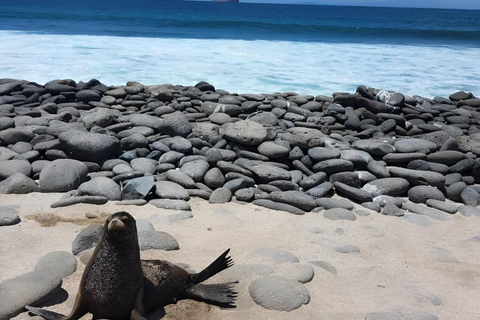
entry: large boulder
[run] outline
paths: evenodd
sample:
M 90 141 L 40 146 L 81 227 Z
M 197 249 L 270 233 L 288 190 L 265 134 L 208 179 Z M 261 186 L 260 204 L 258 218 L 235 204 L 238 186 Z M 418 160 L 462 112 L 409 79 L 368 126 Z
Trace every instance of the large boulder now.
M 121 151 L 120 146 L 120 142 L 117 138 L 103 134 L 74 131 L 68 131 L 60 134 L 59 136 L 59 140 L 65 152 L 81 160 L 90 161 L 100 163 L 105 160 L 120 154 Z

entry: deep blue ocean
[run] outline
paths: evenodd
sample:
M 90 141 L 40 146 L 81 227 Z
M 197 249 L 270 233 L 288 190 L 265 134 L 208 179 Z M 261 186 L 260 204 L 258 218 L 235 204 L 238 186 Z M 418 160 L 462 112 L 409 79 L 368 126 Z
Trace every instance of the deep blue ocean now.
M 391 90 L 404 91 L 409 94 L 445 95 L 458 90 L 473 90 L 480 94 L 480 11 L 327 6 L 236 3 L 219 3 L 198 1 L 112 0 L 87 0 L 79 1 L 57 0 L 0 0 L 0 61 L 7 61 L 0 68 L 0 77 L 26 78 L 35 81 L 47 81 L 53 78 L 98 78 L 111 84 L 118 84 L 130 80 L 152 84 L 162 82 L 189 85 L 200 79 L 212 82 L 218 87 L 238 92 L 295 90 L 310 94 L 313 90 L 328 91 L 352 91 L 359 84 L 376 86 L 380 84 Z

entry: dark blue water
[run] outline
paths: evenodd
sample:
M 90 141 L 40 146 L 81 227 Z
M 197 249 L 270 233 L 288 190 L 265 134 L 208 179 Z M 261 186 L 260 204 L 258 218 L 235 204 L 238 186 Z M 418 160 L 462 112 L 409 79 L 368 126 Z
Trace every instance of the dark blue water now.
M 86 0 L 78 1 L 56 0 L 0 0 L 0 30 L 14 30 L 37 33 L 56 34 L 106 35 L 132 37 L 217 39 L 254 40 L 280 40 L 312 42 L 361 43 L 377 43 L 446 46 L 454 45 L 474 47 L 480 47 L 480 11 L 470 10 L 448 10 L 356 7 L 235 3 L 221 3 L 188 1 L 124 0 Z

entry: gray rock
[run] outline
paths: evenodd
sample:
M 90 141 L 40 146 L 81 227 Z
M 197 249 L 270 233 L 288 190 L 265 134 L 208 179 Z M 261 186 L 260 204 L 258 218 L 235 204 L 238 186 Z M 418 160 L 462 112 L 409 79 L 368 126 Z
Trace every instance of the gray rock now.
M 237 190 L 246 188 L 247 186 L 246 182 L 244 178 L 236 178 L 226 182 L 223 187 L 228 189 L 234 194 Z
M 155 184 L 155 192 L 158 197 L 164 199 L 173 199 L 189 201 L 190 196 L 186 189 L 180 185 L 174 182 L 170 181 L 156 181 Z
M 242 144 L 252 146 L 257 146 L 265 140 L 267 136 L 267 130 L 260 124 L 256 122 L 248 120 L 242 120 L 237 122 L 233 123 L 226 124 L 222 126 L 222 135 L 224 139 Z
M 21 128 L 10 128 L 0 131 L 0 145 L 6 146 L 15 144 L 16 143 L 20 141 L 30 142 L 33 138 L 34 137 L 34 133 L 29 128 L 25 128 L 19 127 Z
M 79 159 L 89 161 L 100 163 L 104 160 L 116 156 L 120 154 L 120 143 L 118 139 L 109 135 L 94 133 L 87 133 L 79 131 L 67 131 L 59 134 L 59 140 L 64 151 Z
M 182 137 L 178 136 L 173 136 L 175 137 L 167 138 L 166 138 L 161 141 L 166 144 L 172 151 L 177 151 L 186 154 L 190 154 L 192 150 L 192 143 L 188 140 Z
M 394 153 L 396 150 L 394 146 L 390 144 L 383 142 L 375 140 L 356 140 L 352 145 L 352 147 L 368 152 L 370 155 L 375 156 L 380 156 L 382 157 L 390 153 Z
M 353 163 L 347 160 L 343 159 L 327 159 L 329 160 L 324 160 L 315 164 L 313 167 L 313 171 L 316 172 L 324 172 L 328 175 L 330 175 L 339 172 L 347 171 L 351 171 L 355 168 L 354 167 Z
M 25 194 L 33 192 L 37 192 L 40 190 L 38 186 L 33 179 L 28 177 L 22 173 L 15 173 L 4 180 L 0 182 L 0 194 Z
M 145 198 L 152 189 L 154 185 L 154 180 L 153 176 L 143 176 L 145 177 L 140 177 L 129 180 L 126 184 L 122 190 L 121 196 L 123 200 L 130 200 L 141 199 Z
M 177 183 L 185 188 L 195 188 L 195 181 L 190 177 L 183 172 L 179 170 L 169 170 L 166 172 L 166 176 L 169 180 Z
M 277 180 L 290 180 L 291 176 L 290 172 L 277 166 L 269 164 L 261 163 L 262 164 L 253 165 L 250 169 L 261 181 L 265 181 L 267 182 Z
M 426 201 L 426 204 L 430 207 L 446 212 L 452 214 L 456 213 L 458 209 L 458 205 L 451 203 L 434 199 L 430 199 Z
M 447 220 L 451 218 L 451 216 L 446 213 L 445 212 L 430 208 L 424 205 L 421 205 L 407 202 L 402 205 L 402 208 L 411 212 L 428 216 L 429 217 L 436 220 Z
M 460 195 L 460 198 L 462 202 L 466 205 L 471 206 L 477 206 L 480 202 L 480 196 L 478 192 L 472 187 L 470 186 L 466 186 L 468 187 L 464 188 Z
M 428 155 L 427 157 L 427 161 L 432 162 L 444 164 L 450 166 L 455 164 L 459 161 L 465 159 L 465 154 L 459 151 L 451 150 L 447 150 L 443 151 L 439 151 Z
M 275 266 L 275 276 L 291 279 L 297 281 L 301 283 L 305 283 L 309 282 L 313 279 L 314 275 L 314 271 L 313 267 L 309 264 L 301 263 L 283 263 Z
M 167 233 L 159 231 L 139 231 L 138 234 L 139 247 L 141 251 L 152 249 L 163 250 L 167 251 L 180 249 L 178 243 L 174 237 Z
M 15 316 L 24 310 L 25 305 L 33 305 L 41 303 L 54 296 L 61 287 L 62 277 L 72 269 L 72 264 L 77 262 L 74 257 L 59 253 L 51 253 L 42 258 L 37 270 L 0 283 L 0 292 L 4 292 L 9 294 L 3 294 L 0 300 L 0 319 L 9 319 Z
M 18 154 L 18 153 L 15 152 L 5 147 L 1 147 L 0 145 L 0 161 L 4 161 L 12 159 L 12 158 Z
M 228 188 L 222 187 L 214 190 L 211 195 L 209 199 L 210 204 L 211 203 L 225 203 L 230 201 L 232 197 L 232 192 Z
M 306 211 L 310 211 L 317 206 L 315 199 L 311 196 L 302 192 L 298 191 L 275 191 L 270 193 L 271 200 L 288 204 L 296 207 L 302 210 Z
M 7 178 L 15 174 L 16 173 L 21 173 L 26 176 L 30 176 L 30 175 L 32 171 L 32 167 L 30 163 L 28 161 L 24 160 L 7 160 L 3 161 L 0 161 L 0 180 L 6 179 Z
M 88 168 L 85 164 L 79 161 L 70 159 L 59 159 L 48 163 L 40 173 L 39 180 L 40 187 L 43 192 L 63 192 L 75 189 L 82 183 L 87 180 Z
M 313 161 L 318 162 L 330 159 L 333 159 L 340 158 L 341 154 L 341 152 L 339 149 L 327 147 L 313 147 L 308 150 L 308 154 Z
M 462 205 L 458 207 L 458 212 L 464 216 L 476 216 L 480 217 L 480 210 L 478 207 L 474 207 L 466 205 Z
M 435 151 L 437 149 L 437 145 L 431 141 L 422 139 L 414 138 L 408 138 L 395 141 L 394 146 L 397 152 L 406 153 L 413 153 L 417 152 L 428 153 Z
M 0 206 L 0 226 L 4 226 L 13 225 L 20 223 L 21 220 L 17 211 L 14 206 Z
M 366 183 L 361 189 L 369 193 L 372 197 L 376 197 L 380 195 L 384 195 L 397 196 L 406 194 L 410 186 L 409 182 L 405 179 L 401 178 L 384 178 Z
M 268 208 L 273 210 L 282 211 L 288 212 L 294 214 L 301 215 L 305 214 L 305 211 L 304 211 L 299 208 L 289 204 L 285 203 L 277 202 L 272 200 L 266 199 L 257 199 L 252 202 L 252 203 L 256 205 Z
M 300 307 L 304 304 L 308 304 L 310 300 L 310 296 L 307 289 L 297 281 L 275 276 L 268 276 L 266 277 L 254 280 L 249 286 L 249 292 L 253 300 L 258 304 L 265 308 L 274 310 L 285 311 L 289 311 L 294 310 Z
M 207 161 L 203 160 L 193 160 L 195 161 L 190 161 L 183 164 L 180 170 L 188 176 L 190 177 L 196 182 L 202 181 L 207 171 L 209 170 L 210 166 Z
M 350 211 L 346 209 L 340 208 L 333 208 L 327 210 L 323 213 L 324 217 L 331 220 L 348 220 L 352 221 L 356 220 L 356 218 L 355 214 Z
M 73 197 L 61 199 L 51 204 L 50 208 L 55 208 L 68 206 L 82 203 L 89 204 L 102 205 L 108 202 L 108 198 L 101 196 L 73 196 Z
M 305 189 L 309 189 L 319 185 L 325 182 L 327 178 L 327 177 L 326 173 L 322 172 L 318 172 L 316 173 L 311 175 L 301 180 L 299 183 L 300 186 Z
M 154 174 L 156 166 L 158 165 L 158 161 L 154 160 L 155 159 L 143 158 L 137 158 L 132 160 L 131 159 L 130 165 L 134 171 L 143 173 L 146 175 Z
M 134 150 L 140 148 L 147 148 L 149 144 L 147 138 L 143 135 L 139 133 L 134 133 L 130 135 L 121 139 L 120 142 L 121 146 L 123 150 Z M 125 156 L 123 155 L 122 155 L 122 159 Z M 129 161 L 127 160 L 129 159 L 124 159 L 125 160 Z
M 120 186 L 112 180 L 106 177 L 97 177 L 83 183 L 78 187 L 79 195 L 102 196 L 106 198 L 111 201 L 121 200 L 121 193 Z
M 467 186 L 465 182 L 461 181 L 453 183 L 451 185 L 446 188 L 446 194 L 447 198 L 453 201 L 460 202 L 461 202 L 461 198 L 460 196 L 463 191 Z
M 398 216 L 396 217 L 404 216 L 404 212 L 397 206 L 393 203 L 390 202 L 386 204 L 385 205 L 381 211 L 381 212 L 383 215 L 392 216 Z
M 146 231 L 153 231 L 155 230 L 153 225 L 150 221 L 143 219 L 136 219 L 136 224 L 137 232 Z
M 150 115 L 144 114 L 132 114 L 132 115 L 128 117 L 128 121 L 132 123 L 133 126 L 142 126 L 151 128 L 158 132 L 159 131 L 164 127 L 164 120 L 158 117 Z
M 426 203 L 428 199 L 433 199 L 441 201 L 445 201 L 445 197 L 443 193 L 439 190 L 436 188 L 429 186 L 416 186 L 411 188 L 408 192 L 408 196 L 409 200 L 415 203 Z
M 103 225 L 99 224 L 94 224 L 96 225 L 91 225 L 79 232 L 75 238 L 72 243 L 72 253 L 77 256 L 81 252 L 88 249 L 93 248 L 97 245 L 98 241 L 99 241 L 103 231 Z
M 159 208 L 166 209 L 176 210 L 185 211 L 190 211 L 191 209 L 189 203 L 183 200 L 162 199 L 156 199 L 148 201 L 150 205 L 151 204 Z
M 76 259 L 71 253 L 63 251 L 55 251 L 47 254 L 40 258 L 35 267 L 35 272 L 39 273 L 45 276 L 53 278 L 63 278 L 75 272 L 77 265 Z
M 335 182 L 334 185 L 336 192 L 349 198 L 359 202 L 367 202 L 372 201 L 373 195 L 372 197 L 371 193 L 361 189 L 349 186 L 343 183 L 339 182 Z
M 115 119 L 115 113 L 113 110 L 106 108 L 102 108 L 98 110 L 98 111 L 90 113 L 86 115 L 82 118 L 82 120 L 85 126 L 89 130 L 95 126 L 98 126 L 104 128 L 114 123 Z
M 255 188 L 251 187 L 249 188 L 245 188 L 237 190 L 234 194 L 236 199 L 236 200 L 240 201 L 251 202 L 254 200 L 255 194 Z
M 341 208 L 349 210 L 352 210 L 354 207 L 352 203 L 348 200 L 344 199 L 328 198 L 316 198 L 315 203 L 319 206 L 323 207 L 324 209 Z
M 335 252 L 344 253 L 355 253 L 360 252 L 360 248 L 358 246 L 352 245 L 343 245 L 334 247 Z
M 210 169 L 205 173 L 204 177 L 204 181 L 207 186 L 213 189 L 218 188 L 224 185 L 225 181 L 225 177 L 220 169 L 216 167 Z
M 283 157 L 289 154 L 289 148 L 271 141 L 266 141 L 262 143 L 257 147 L 258 152 L 263 155 L 269 157 L 267 158 L 275 159 Z
M 410 184 L 414 186 L 419 185 L 428 185 L 439 188 L 443 188 L 445 181 L 445 177 L 441 174 L 436 172 L 417 170 L 412 170 L 403 168 L 395 167 L 388 167 L 389 170 L 392 176 L 399 177 L 406 179 Z
M 320 198 L 326 195 L 332 191 L 333 189 L 333 184 L 329 182 L 325 182 L 321 184 L 309 189 L 305 191 L 305 193 L 312 196 L 316 198 Z

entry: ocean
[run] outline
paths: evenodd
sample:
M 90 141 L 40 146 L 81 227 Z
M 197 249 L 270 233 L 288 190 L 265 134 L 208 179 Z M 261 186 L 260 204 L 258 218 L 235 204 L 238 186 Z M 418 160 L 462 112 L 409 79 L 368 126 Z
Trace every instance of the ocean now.
M 22 79 L 43 83 L 50 80 L 67 78 L 85 81 L 95 78 L 109 85 L 121 85 L 129 81 L 136 81 L 146 84 L 170 84 L 193 85 L 200 81 L 206 81 L 221 89 L 239 93 L 266 93 L 293 91 L 303 94 L 329 94 L 339 91 L 355 92 L 357 85 L 363 85 L 426 97 L 445 96 L 460 90 L 470 91 L 480 96 L 480 11 L 329 6 L 206 2 L 201 1 L 109 0 L 88 0 L 78 1 L 56 0 L 1 0 L 0 5 L 0 77 Z

